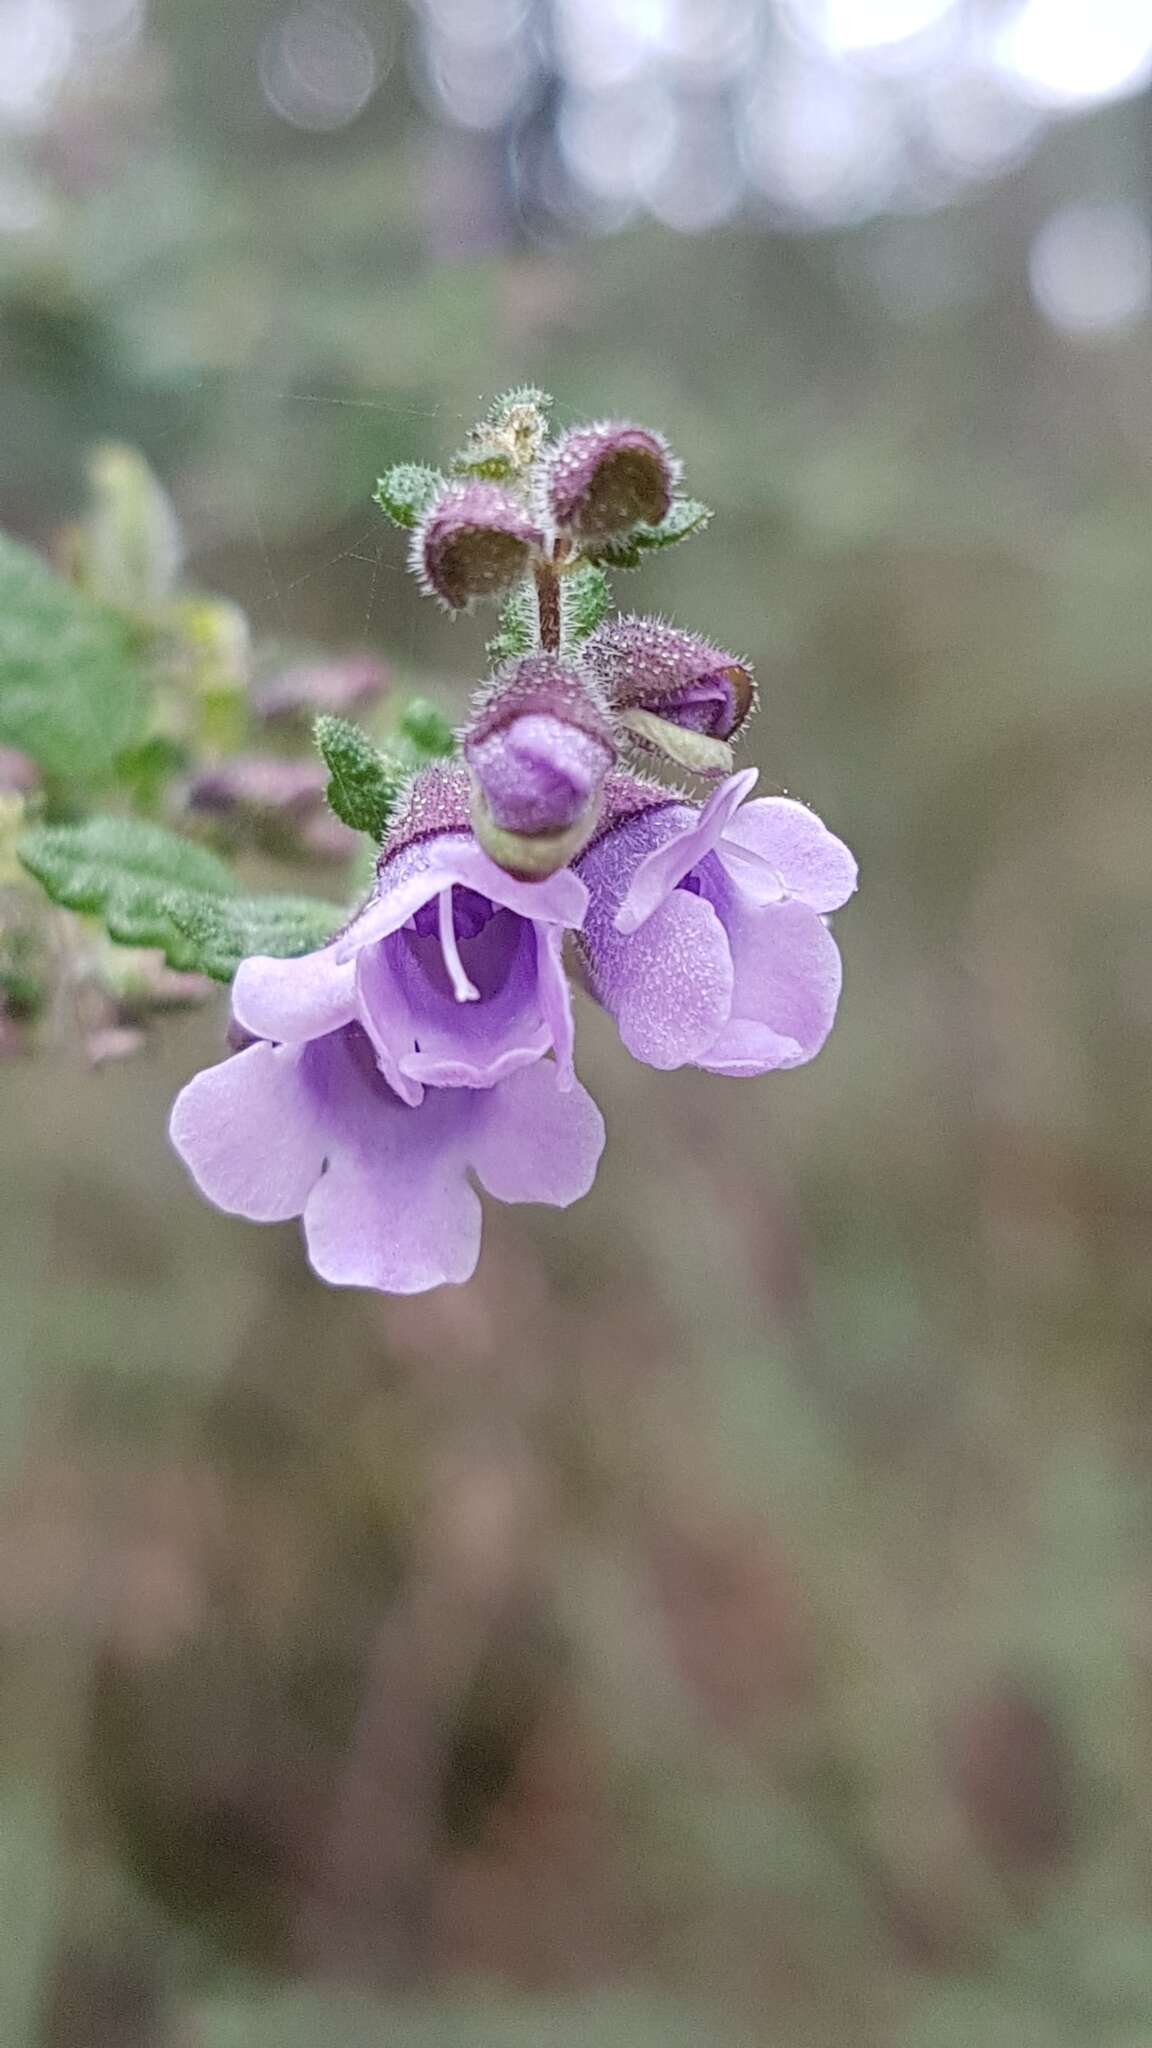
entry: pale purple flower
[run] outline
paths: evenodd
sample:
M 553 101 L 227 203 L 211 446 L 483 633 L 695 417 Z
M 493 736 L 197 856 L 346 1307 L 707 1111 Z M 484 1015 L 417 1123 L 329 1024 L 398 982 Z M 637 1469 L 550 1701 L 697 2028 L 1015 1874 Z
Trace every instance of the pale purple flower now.
M 256 1042 L 189 1082 L 172 1111 L 172 1140 L 203 1192 L 220 1207 L 263 1221 L 302 1215 L 312 1265 L 329 1281 L 410 1292 L 470 1276 L 478 1254 L 481 1212 L 468 1173 L 499 1199 L 566 1205 L 588 1191 L 604 1141 L 600 1113 L 572 1075 L 572 1011 L 561 955 L 564 932 L 583 921 L 588 892 L 571 871 L 532 885 L 507 876 L 454 821 L 467 779 L 453 769 L 428 772 L 405 828 L 442 824 L 385 852 L 373 899 L 344 932 L 320 951 L 295 960 L 251 959 L 241 964 L 233 988 L 233 1021 Z
M 41 781 L 40 771 L 36 763 L 28 756 L 16 749 L 0 745 L 0 796 L 28 796 L 39 789 Z
M 310 1039 L 276 1044 L 261 1040 L 195 1077 L 176 1100 L 171 1123 L 172 1140 L 204 1194 L 220 1208 L 258 1222 L 302 1217 L 309 1258 L 319 1276 L 332 1283 L 410 1294 L 471 1277 L 478 1259 L 482 1211 L 469 1172 L 497 1199 L 568 1205 L 589 1190 L 603 1145 L 603 1123 L 593 1101 L 578 1084 L 564 1093 L 552 1062 L 536 1062 L 488 1089 L 435 1089 L 415 1108 L 405 1105 L 382 1078 L 367 1033 L 356 1023 Z
M 309 727 L 317 712 L 348 716 L 365 711 L 389 692 L 393 680 L 389 666 L 371 654 L 349 654 L 324 660 L 302 661 L 273 671 L 255 684 L 249 697 L 254 713 L 268 723 L 291 722 Z
M 728 778 L 700 810 L 647 783 L 617 777 L 609 791 L 609 814 L 616 817 L 577 864 L 592 898 L 580 937 L 593 992 L 615 1018 L 624 1043 L 637 1058 L 664 1070 L 692 1063 L 721 1074 L 743 1076 L 797 1066 L 815 1057 L 832 1027 L 841 985 L 841 960 L 824 918 L 847 900 L 856 885 L 856 863 L 847 848 L 803 805 L 782 797 L 742 805 L 758 777 L 754 768 Z
M 238 754 L 199 772 L 187 791 L 190 809 L 221 818 L 245 811 L 274 817 L 278 815 L 298 818 L 322 805 L 327 781 L 327 767 L 314 756 L 287 759 L 257 754 Z

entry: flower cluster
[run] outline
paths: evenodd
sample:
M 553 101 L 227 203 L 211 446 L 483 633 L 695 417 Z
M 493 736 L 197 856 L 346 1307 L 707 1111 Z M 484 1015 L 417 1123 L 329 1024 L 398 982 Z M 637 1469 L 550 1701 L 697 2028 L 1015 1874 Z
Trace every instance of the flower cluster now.
M 693 1064 L 720 1075 L 749 1076 L 804 1064 L 821 1048 L 835 1018 L 842 968 L 826 919 L 855 889 L 854 858 L 803 804 L 778 796 L 749 802 L 757 771 L 732 772 L 731 746 L 756 704 L 749 665 L 698 636 L 652 619 L 606 616 L 605 565 L 688 530 L 677 467 L 660 437 L 628 424 L 600 423 L 548 441 L 537 394 L 515 394 L 474 431 L 455 468 L 411 519 L 398 483 L 383 501 L 412 530 L 413 563 L 426 587 L 453 610 L 512 588 L 494 674 L 477 698 L 454 755 L 416 770 L 387 817 L 371 897 L 323 949 L 294 959 L 248 958 L 236 972 L 232 997 L 234 1053 L 187 1084 L 173 1109 L 172 1138 L 203 1192 L 221 1207 L 259 1221 L 301 1216 L 313 1267 L 326 1280 L 407 1293 L 470 1277 L 479 1252 L 480 1208 L 472 1178 L 497 1199 L 568 1205 L 590 1188 L 604 1140 L 601 1114 L 574 1075 L 572 1000 L 565 968 L 566 944 L 582 960 L 585 982 L 637 1059 L 662 1070 Z M 628 764 L 635 748 L 716 782 L 705 802 Z

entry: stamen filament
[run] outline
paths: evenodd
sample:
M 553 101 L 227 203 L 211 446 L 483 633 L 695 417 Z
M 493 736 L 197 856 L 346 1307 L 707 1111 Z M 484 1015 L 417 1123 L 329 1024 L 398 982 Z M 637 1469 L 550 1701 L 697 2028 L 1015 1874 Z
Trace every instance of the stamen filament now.
M 459 954 L 453 914 L 453 886 L 449 886 L 440 892 L 438 899 L 438 928 L 444 962 L 458 1003 L 479 1000 L 479 991 L 468 977 Z

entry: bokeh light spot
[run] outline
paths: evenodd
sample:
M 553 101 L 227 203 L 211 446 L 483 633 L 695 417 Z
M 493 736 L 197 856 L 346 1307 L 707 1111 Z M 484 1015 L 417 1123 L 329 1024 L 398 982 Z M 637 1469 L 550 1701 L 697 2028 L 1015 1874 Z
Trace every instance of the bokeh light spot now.
M 1152 78 L 1152 5 L 1149 0 L 1092 0 L 1092 4 L 1078 5 L 1071 0 L 1026 0 L 1003 26 L 993 43 L 993 58 L 1023 92 L 1043 106 L 1071 106 L 1092 104 L 1138 92 Z
M 1120 203 L 1086 203 L 1065 207 L 1047 219 L 1033 240 L 1029 262 L 1031 289 L 1036 305 L 1053 326 L 1072 334 L 1096 334 L 1124 326 L 1146 313 L 1152 303 L 1152 241 L 1146 221 L 1131 206 Z
M 380 69 L 376 49 L 362 21 L 346 9 L 333 6 L 304 6 L 286 15 L 269 30 L 261 43 L 258 61 L 260 81 L 265 98 L 274 112 L 295 127 L 322 132 L 348 126 L 364 109 L 378 85 Z
M 75 41 L 72 19 L 58 0 L 0 0 L 0 122 L 15 126 L 34 125 L 46 111 L 66 73 Z

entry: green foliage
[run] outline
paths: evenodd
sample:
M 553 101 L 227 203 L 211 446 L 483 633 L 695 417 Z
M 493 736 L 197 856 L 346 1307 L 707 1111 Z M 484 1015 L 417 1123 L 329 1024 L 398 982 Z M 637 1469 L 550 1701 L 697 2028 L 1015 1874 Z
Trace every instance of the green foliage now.
M 415 528 L 433 500 L 444 487 L 446 480 L 441 472 L 423 464 L 402 463 L 392 467 L 378 480 L 373 499 L 395 525 L 407 531 Z
M 391 810 L 407 773 L 399 762 L 388 760 L 366 732 L 351 721 L 327 713 L 317 718 L 314 728 L 315 742 L 330 772 L 326 798 L 334 814 L 353 830 L 365 832 L 378 843 L 383 837 Z
M 683 498 L 675 500 L 664 520 L 655 526 L 640 524 L 620 539 L 606 542 L 588 551 L 590 558 L 610 568 L 629 569 L 638 567 L 650 553 L 663 550 L 702 531 L 714 515 L 711 508 L 694 499 Z
M 499 482 L 512 482 L 526 474 L 542 449 L 548 430 L 548 416 L 553 400 L 535 387 L 518 387 L 497 399 L 483 418 L 470 430 L 465 446 L 454 456 L 451 466 L 454 475 Z
M 451 724 L 437 706 L 427 699 L 413 698 L 408 704 L 399 721 L 396 734 L 422 761 L 449 757 L 457 751 L 455 733 Z
M 517 465 L 510 451 L 485 438 L 468 444 L 453 457 L 450 465 L 452 476 L 500 483 L 507 482 L 515 476 Z
M 590 636 L 602 622 L 611 605 L 611 589 L 605 572 L 598 566 L 586 563 L 562 581 L 561 590 L 564 643 L 575 646 Z
M 98 916 L 117 943 L 161 950 L 170 966 L 228 981 L 241 959 L 255 952 L 290 958 L 321 945 L 342 920 L 340 908 L 314 899 L 240 895 L 230 869 L 211 852 L 156 825 L 126 818 L 95 818 L 81 825 L 37 828 L 25 835 L 17 849 L 22 862 L 54 902 L 72 910 Z
M 509 422 L 522 413 L 537 412 L 546 422 L 554 403 L 553 397 L 537 387 L 518 386 L 500 395 L 493 403 L 487 416 L 487 422 L 496 428 L 506 427 Z
M 512 592 L 502 608 L 498 632 L 486 645 L 486 655 L 489 665 L 494 669 L 532 651 L 536 643 L 536 603 L 534 591 L 525 583 Z
M 144 457 L 134 448 L 110 444 L 96 450 L 88 466 L 94 504 L 77 541 L 82 584 L 98 599 L 132 613 L 151 613 L 172 594 L 181 560 L 181 533 L 172 504 Z
M 58 1939 L 60 1863 L 55 1799 L 42 1774 L 23 1756 L 23 1770 L 9 1769 L 0 1787 L 0 1904 L 8 1937 L 4 1969 L 0 1976 L 0 2037 L 15 2048 L 42 2038 L 44 1996 L 52 1955 Z
M 149 691 L 140 637 L 126 621 L 93 602 L 56 574 L 36 553 L 0 534 L 0 741 L 29 753 L 47 774 L 65 779 L 103 780 L 117 757 L 138 741 L 144 724 Z
M 179 895 L 167 899 L 166 910 L 177 939 L 164 945 L 169 964 L 228 982 L 243 959 L 254 954 L 289 959 L 314 950 L 325 944 L 346 918 L 341 907 L 313 898 L 272 895 L 214 898 Z
M 528 2001 L 475 1995 L 442 2001 L 410 2000 L 379 2003 L 348 1995 L 296 1990 L 261 2002 L 219 2001 L 197 2011 L 198 2038 L 205 2048 L 312 2048 L 321 2039 L 350 2048 L 452 2048 L 588 2048 L 748 2048 L 752 2034 L 719 2026 L 698 2008 L 650 1994 L 627 1991 L 598 1993 L 578 2000 Z M 757 2029 L 755 2039 L 763 2044 L 767 2038 Z
M 168 734 L 154 734 L 117 757 L 114 766 L 115 779 L 129 795 L 137 809 L 147 812 L 157 808 L 171 780 L 187 768 L 189 759 L 187 747 Z

